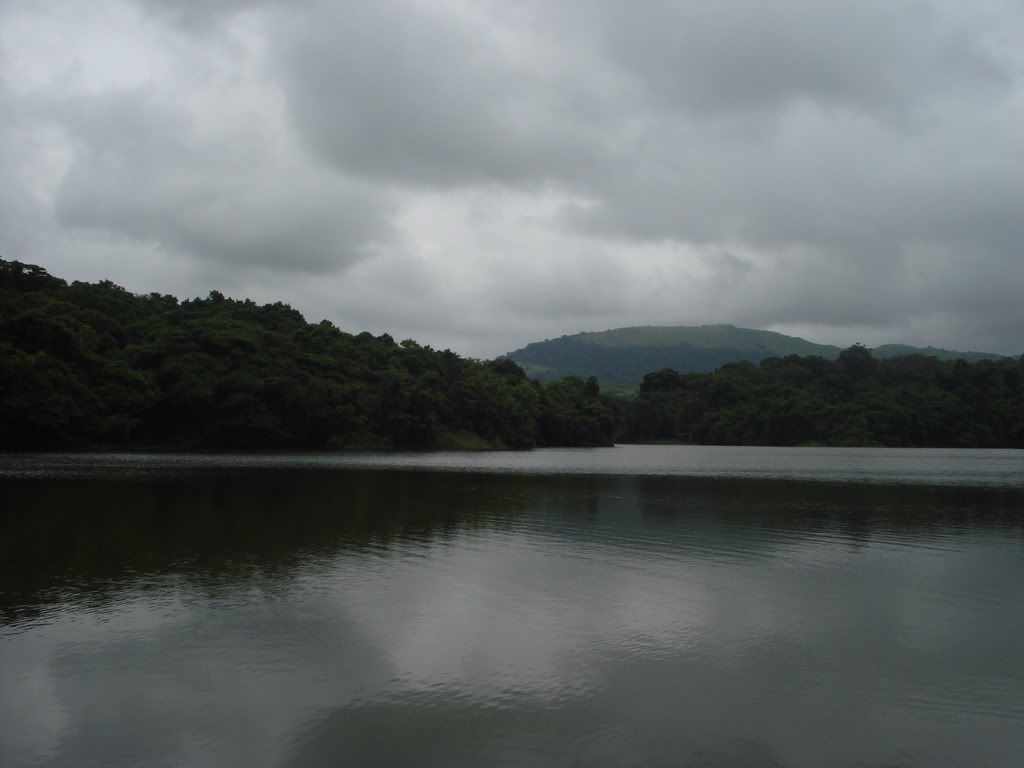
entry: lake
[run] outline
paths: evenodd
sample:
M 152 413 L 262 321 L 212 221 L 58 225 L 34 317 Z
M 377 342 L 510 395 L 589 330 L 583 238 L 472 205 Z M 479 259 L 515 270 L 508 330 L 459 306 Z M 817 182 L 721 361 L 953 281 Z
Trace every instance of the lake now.
M 709 448 L 694 446 L 621 446 L 609 449 L 479 453 L 308 455 L 0 455 L 0 766 L 809 766 L 1019 766 L 1024 752 L 1024 451 Z

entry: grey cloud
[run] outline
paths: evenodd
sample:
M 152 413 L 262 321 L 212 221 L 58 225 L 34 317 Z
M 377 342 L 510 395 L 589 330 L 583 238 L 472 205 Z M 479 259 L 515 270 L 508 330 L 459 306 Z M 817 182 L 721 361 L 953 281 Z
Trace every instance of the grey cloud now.
M 483 20 L 439 12 L 426 4 L 386 0 L 375 3 L 316 5 L 318 13 L 298 16 L 287 25 L 280 51 L 293 118 L 303 136 L 326 159 L 346 171 L 396 182 L 442 187 L 463 184 L 562 182 L 590 174 L 602 164 L 608 141 L 602 126 L 607 117 L 598 88 L 572 79 L 543 61 L 529 59 Z
M 1012 203 L 1024 190 L 1024 179 L 1010 160 L 1024 149 L 1016 127 L 1020 115 L 1007 108 L 985 126 L 985 141 L 965 139 L 979 132 L 965 112 L 952 110 L 941 125 L 899 130 L 818 113 L 796 115 L 763 131 L 744 130 L 728 123 L 692 124 L 677 133 L 666 127 L 650 133 L 646 147 L 635 155 L 633 165 L 603 184 L 599 208 L 577 211 L 577 219 L 599 231 L 618 232 L 641 238 L 676 238 L 693 242 L 713 242 L 732 238 L 769 248 L 794 243 L 815 243 L 827 246 L 862 245 L 866 254 L 882 245 L 891 248 L 910 238 L 951 237 L 1018 238 L 1022 225 Z
M 1006 64 L 993 54 L 986 41 L 970 34 L 977 31 L 970 15 L 947 11 L 941 4 L 920 1 L 897 3 L 875 0 L 853 3 L 824 3 L 817 0 L 785 0 L 768 4 L 754 0 L 702 3 L 656 0 L 639 7 L 603 0 L 600 13 L 586 13 L 582 3 L 570 3 L 574 13 L 597 24 L 612 56 L 642 81 L 651 93 L 679 108 L 699 111 L 776 110 L 792 102 L 807 101 L 866 111 L 900 111 L 939 94 L 997 88 L 1007 84 Z
M 229 17 L 234 13 L 271 8 L 281 3 L 283 0 L 138 0 L 139 5 L 158 18 L 164 18 L 191 30 L 200 31 Z
M 1019 302 L 1012 289 L 1022 279 L 1024 67 L 1018 44 L 1024 13 L 1010 0 L 829 3 L 814 0 L 620 3 L 613 0 L 528 0 L 523 3 L 293 0 L 136 0 L 146 31 L 174 64 L 134 92 L 117 92 L 58 77 L 28 97 L 7 63 L 1 89 L 0 128 L 0 249 L 20 259 L 49 259 L 32 230 L 65 238 L 107 236 L 161 253 L 164 276 L 182 256 L 203 276 L 226 273 L 253 295 L 282 298 L 352 326 L 466 343 L 471 354 L 495 354 L 545 335 L 640 322 L 729 322 L 834 329 L 830 342 L 849 343 L 842 333 L 869 327 L 933 344 L 1018 351 Z M 68 141 L 67 174 L 43 192 L 24 139 L 36 122 L 60 126 Z M 211 96 L 246 78 L 258 81 L 257 94 L 224 104 Z M 483 221 L 460 215 L 468 198 L 512 211 Z M 557 198 L 557 212 L 527 222 L 517 205 Z M 426 200 L 428 213 L 402 229 L 395 223 Z M 33 4 L 0 2 L 0 13 L 32 14 Z M 185 51 L 201 60 L 195 67 L 175 67 Z M 89 64 L 70 55 L 68 73 Z
M 45 225 L 45 212 L 33 189 L 31 168 L 23 160 L 31 152 L 36 126 L 24 120 L 22 115 L 14 108 L 14 100 L 0 78 L 0 167 L 3 171 L 0 175 L 0 258 L 19 259 L 22 251 L 30 249 L 36 231 Z M 0 65 L 4 59 L 0 52 Z
M 56 114 L 73 138 L 76 153 L 56 196 L 56 213 L 61 223 L 146 240 L 208 260 L 281 269 L 332 271 L 359 259 L 369 241 L 386 236 L 386 198 L 380 193 L 337 177 L 279 163 L 271 152 L 228 139 L 204 139 L 188 115 L 136 92 L 61 107 Z
M 794 0 L 778 6 L 743 0 L 707 6 L 662 0 L 638 10 L 615 2 L 534 4 L 532 17 L 491 15 L 507 25 L 503 36 L 478 18 L 432 12 L 419 5 L 390 2 L 305 15 L 283 37 L 282 53 L 292 118 L 313 149 L 342 169 L 395 183 L 433 186 L 552 183 L 594 202 L 568 219 L 598 234 L 709 243 L 733 239 L 766 248 L 807 243 L 891 254 L 905 238 L 929 237 L 961 220 L 957 233 L 1006 231 L 1017 237 L 1017 218 L 1004 202 L 1020 195 L 1020 174 L 1004 174 L 1004 194 L 972 219 L 959 196 L 973 185 L 942 146 L 930 142 L 934 121 L 951 122 L 954 147 L 962 140 L 955 128 L 978 105 L 992 109 L 1013 94 L 1012 68 L 973 18 L 933 3 L 832 5 Z M 591 66 L 592 73 L 525 58 L 524 49 L 503 42 L 510 36 L 534 35 L 540 42 L 525 51 L 543 52 L 569 28 L 575 57 Z M 1012 142 L 1018 116 L 1006 113 L 995 126 L 994 142 Z M 641 98 L 644 91 L 658 96 L 654 104 Z

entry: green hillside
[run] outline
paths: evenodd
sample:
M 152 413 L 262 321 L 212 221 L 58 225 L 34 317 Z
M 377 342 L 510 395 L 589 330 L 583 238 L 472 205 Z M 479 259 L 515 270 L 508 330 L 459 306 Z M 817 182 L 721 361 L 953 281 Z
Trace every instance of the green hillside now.
M 717 324 L 697 326 L 640 326 L 577 334 L 576 338 L 587 343 L 618 348 L 634 346 L 657 347 L 669 347 L 685 345 L 708 349 L 723 349 L 765 350 L 777 355 L 795 354 L 806 355 L 835 356 L 840 351 L 838 347 L 818 344 L 772 331 L 742 328 L 730 325 Z
M 839 347 L 821 344 L 775 332 L 719 324 L 696 326 L 639 326 L 576 334 L 530 344 L 509 354 L 531 376 L 544 381 L 556 379 L 569 374 L 598 377 L 607 391 L 635 391 L 646 372 L 668 368 L 684 373 L 709 372 L 728 363 L 742 361 L 757 363 L 766 358 L 796 355 L 835 359 L 841 351 Z M 877 347 L 872 352 L 879 359 L 912 354 L 924 354 L 947 360 L 964 359 L 970 362 L 1001 357 L 990 353 L 962 352 L 931 347 L 921 348 L 894 344 Z

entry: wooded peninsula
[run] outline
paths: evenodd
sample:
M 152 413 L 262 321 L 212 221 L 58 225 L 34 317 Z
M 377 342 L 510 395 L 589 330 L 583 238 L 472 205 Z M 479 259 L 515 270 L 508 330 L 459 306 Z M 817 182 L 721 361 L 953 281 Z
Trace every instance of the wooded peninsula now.
M 467 449 L 610 445 L 617 441 L 681 441 L 707 444 L 974 447 L 1024 447 L 1024 357 L 969 362 L 916 355 L 877 359 L 859 344 L 841 352 L 835 360 L 793 355 L 723 365 L 711 373 L 681 374 L 669 369 L 648 373 L 634 398 L 602 395 L 597 379 L 571 375 L 541 385 L 508 357 L 483 362 L 385 335 L 345 333 L 326 320 L 309 324 L 297 310 L 281 303 L 260 305 L 211 291 L 206 298 L 183 300 L 161 294 L 136 295 L 109 281 L 68 283 L 38 266 L 0 259 L 0 448 L 7 450 L 104 448 L 184 450 Z

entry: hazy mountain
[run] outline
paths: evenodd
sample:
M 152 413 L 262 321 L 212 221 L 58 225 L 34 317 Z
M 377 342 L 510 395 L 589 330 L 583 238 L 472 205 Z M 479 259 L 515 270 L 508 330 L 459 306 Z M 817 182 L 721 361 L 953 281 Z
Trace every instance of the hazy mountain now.
M 605 389 L 636 388 L 645 373 L 664 368 L 671 368 L 682 373 L 710 371 L 727 363 L 739 361 L 758 362 L 764 358 L 791 355 L 815 355 L 830 359 L 838 355 L 840 348 L 774 332 L 719 324 L 696 326 L 641 326 L 582 333 L 533 343 L 508 354 L 532 376 L 544 381 L 572 374 L 597 377 Z M 995 354 L 891 344 L 873 348 L 873 355 L 882 358 L 913 354 L 925 354 L 944 359 L 962 358 L 969 361 L 999 358 Z

